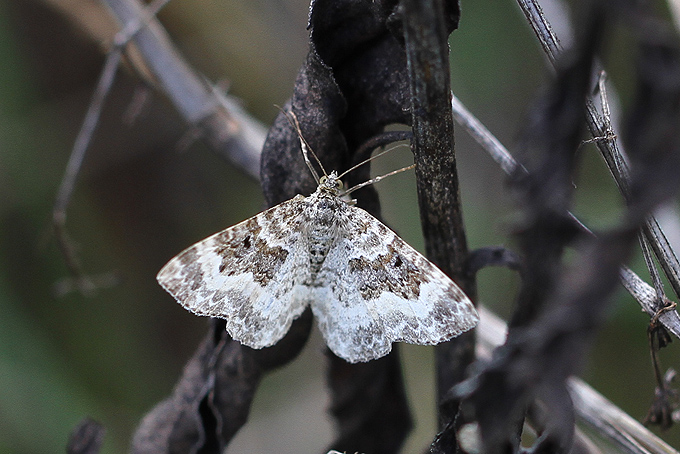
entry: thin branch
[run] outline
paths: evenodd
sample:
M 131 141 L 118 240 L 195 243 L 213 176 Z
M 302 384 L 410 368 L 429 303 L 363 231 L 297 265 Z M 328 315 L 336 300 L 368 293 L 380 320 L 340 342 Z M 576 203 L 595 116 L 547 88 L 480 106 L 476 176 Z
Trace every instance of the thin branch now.
M 83 271 L 71 241 L 69 240 L 65 229 L 66 223 L 67 210 L 84 158 L 99 120 L 104 100 L 109 92 L 122 56 L 122 49 L 116 48 L 109 53 L 98 83 L 87 111 L 84 121 L 78 134 L 56 197 L 52 215 L 53 226 L 57 243 L 64 257 L 70 273 L 77 283 L 75 287 L 85 294 L 92 292 L 95 286 Z
M 630 174 L 629 163 L 626 155 L 619 150 L 616 135 L 613 130 L 611 119 L 611 113 L 607 94 L 606 81 L 606 74 L 603 70 L 599 72 L 598 83 L 598 88 L 602 113 L 601 116 L 595 109 L 595 115 L 598 124 L 602 126 L 600 129 L 603 133 L 603 137 L 597 137 L 593 139 L 596 144 L 603 142 L 610 146 L 604 148 L 603 156 L 607 156 L 607 162 L 612 161 L 610 166 L 618 169 L 615 173 L 621 176 L 617 184 L 627 203 L 630 203 Z M 650 247 L 651 247 L 649 239 L 641 231 L 638 235 L 642 253 L 648 270 L 652 279 L 653 286 L 656 292 L 657 297 L 656 306 L 656 312 L 663 306 L 663 301 L 666 300 L 660 276 L 655 264 Z M 610 149 L 614 151 L 611 155 L 606 151 Z
M 77 136 L 58 191 L 53 211 L 54 224 L 61 225 L 65 224 L 66 209 L 74 189 L 75 183 L 83 162 L 84 157 L 98 123 L 104 101 L 110 90 L 119 64 L 122 57 L 122 48 L 116 47 L 109 53 L 79 132 Z
M 643 227 L 643 232 L 655 254 L 676 295 L 680 298 L 680 264 L 673 248 L 664 233 L 657 219 L 653 216 L 650 216 Z
M 640 233 L 638 236 L 644 260 L 647 268 L 650 272 L 652 283 L 655 290 L 657 303 L 657 311 L 663 306 L 662 302 L 667 299 L 665 295 L 660 275 L 654 263 L 652 252 L 651 252 L 648 240 Z
M 531 0 L 518 0 L 519 5 L 527 20 L 537 36 L 539 36 L 539 41 L 543 48 L 546 55 L 552 64 L 555 64 L 557 56 L 561 51 L 561 45 L 550 24 L 545 17 L 541 7 L 537 1 Z
M 458 124 L 465 128 L 468 133 L 482 146 L 507 175 L 511 175 L 518 171 L 527 173 L 527 170 L 519 163 L 515 159 L 506 148 L 465 106 L 453 93 L 451 98 L 453 117 Z
M 644 281 L 631 270 L 624 266 L 620 271 L 621 281 L 628 292 L 636 299 L 643 309 L 650 317 L 654 317 L 659 311 L 659 301 L 656 290 Z M 659 317 L 659 322 L 675 336 L 680 338 L 680 317 L 676 311 L 664 311 Z M 669 299 L 664 299 L 663 304 L 666 305 L 670 304 Z
M 55 223 L 63 225 L 65 221 L 65 211 L 71 197 L 86 151 L 89 146 L 100 117 L 104 102 L 109 93 L 122 57 L 123 49 L 132 38 L 139 32 L 146 22 L 152 18 L 170 0 L 157 0 L 141 13 L 115 36 L 113 49 L 109 52 L 80 130 L 78 134 L 57 195 L 54 210 Z

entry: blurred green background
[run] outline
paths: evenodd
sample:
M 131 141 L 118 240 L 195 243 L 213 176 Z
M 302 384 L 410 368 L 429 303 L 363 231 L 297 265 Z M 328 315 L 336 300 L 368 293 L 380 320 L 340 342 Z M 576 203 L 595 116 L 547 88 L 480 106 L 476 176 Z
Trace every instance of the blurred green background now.
M 115 28 L 106 10 L 96 2 L 73 1 L 1 0 L 0 5 L 0 213 L 0 453 L 50 453 L 63 451 L 70 430 L 87 414 L 106 426 L 104 453 L 126 452 L 131 434 L 144 413 L 170 392 L 183 366 L 206 329 L 207 322 L 186 312 L 156 284 L 155 274 L 168 259 L 197 240 L 257 213 L 264 207 L 258 185 L 198 141 L 186 149 L 177 146 L 189 131 L 168 102 L 153 95 L 132 122 L 126 112 L 145 91 L 128 71 L 121 70 L 90 149 L 68 213 L 67 228 L 86 271 L 93 274 L 116 272 L 122 282 L 88 297 L 73 293 L 57 298 L 53 288 L 69 275 L 50 229 L 51 209 L 62 174 L 104 58 L 102 50 Z M 292 91 L 293 82 L 307 49 L 307 2 L 302 0 L 195 1 L 173 0 L 159 15 L 172 37 L 191 64 L 213 81 L 227 80 L 232 94 L 241 98 L 246 109 L 268 125 Z M 514 2 L 462 0 L 463 20 L 451 39 L 452 87 L 461 100 L 511 149 L 521 130 L 523 115 L 547 74 L 546 60 Z M 324 357 L 320 336 L 316 332 L 300 359 L 267 378 L 256 398 L 251 418 L 227 452 L 319 452 L 332 440 L 332 428 L 325 414 Z M 634 417 L 642 420 L 652 399 L 654 386 L 646 338 L 647 318 L 632 299 L 621 291 L 609 319 L 584 367 L 583 378 Z M 515 211 L 501 171 L 483 151 L 457 127 L 457 153 L 470 248 L 501 244 L 513 247 L 511 231 Z M 601 228 L 613 225 L 622 203 L 594 147 L 582 148 L 583 165 L 576 179 L 576 212 L 588 225 Z M 431 347 L 403 347 L 406 380 L 417 426 L 403 452 L 420 452 L 430 442 L 436 427 Z M 380 182 L 384 217 L 407 241 L 422 250 L 414 178 L 410 172 Z M 511 313 L 518 282 L 513 272 L 490 268 L 479 273 L 480 300 L 503 317 Z M 628 33 L 614 28 L 606 60 L 625 106 L 631 99 L 632 58 Z M 374 165 L 376 175 L 409 164 L 411 152 L 402 148 Z M 679 367 L 677 344 L 660 354 L 665 367 Z M 680 433 L 675 427 L 662 436 L 673 445 L 680 445 Z M 671 222 L 670 238 L 680 234 Z M 677 222 L 675 205 L 667 210 Z

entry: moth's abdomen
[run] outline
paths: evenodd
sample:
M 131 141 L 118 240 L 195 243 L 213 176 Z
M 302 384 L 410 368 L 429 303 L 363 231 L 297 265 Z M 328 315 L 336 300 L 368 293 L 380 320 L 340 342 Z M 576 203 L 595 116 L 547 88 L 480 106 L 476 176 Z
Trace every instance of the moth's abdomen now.
M 331 229 L 317 229 L 315 228 L 309 231 L 309 240 L 310 266 L 313 277 L 315 277 L 322 265 L 330 249 L 331 243 Z
M 323 264 L 330 249 L 336 241 L 337 235 L 337 208 L 338 200 L 330 198 L 321 197 L 309 206 L 309 220 L 306 231 L 308 243 L 311 278 L 309 285 L 314 285 L 314 281 Z

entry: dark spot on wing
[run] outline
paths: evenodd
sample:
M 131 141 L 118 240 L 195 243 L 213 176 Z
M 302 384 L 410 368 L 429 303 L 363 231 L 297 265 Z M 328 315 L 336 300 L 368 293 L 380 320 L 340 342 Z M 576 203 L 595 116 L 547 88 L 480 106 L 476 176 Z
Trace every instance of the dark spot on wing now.
M 258 222 L 257 216 L 222 232 L 214 238 L 215 246 L 215 253 L 222 257 L 218 268 L 219 272 L 231 276 L 252 271 L 254 280 L 263 286 L 267 285 L 285 261 L 289 252 L 279 246 L 270 246 L 267 241 L 267 237 L 262 237 L 262 228 Z M 267 210 L 262 217 L 268 222 L 266 217 L 271 217 L 272 210 Z

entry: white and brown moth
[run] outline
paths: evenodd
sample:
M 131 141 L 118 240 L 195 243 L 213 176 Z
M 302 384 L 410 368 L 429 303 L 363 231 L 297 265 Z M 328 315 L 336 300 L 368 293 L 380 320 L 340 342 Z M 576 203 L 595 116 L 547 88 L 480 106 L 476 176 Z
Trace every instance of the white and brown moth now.
M 390 353 L 393 341 L 430 345 L 448 340 L 474 327 L 478 321 L 478 315 L 472 303 L 459 287 L 439 269 L 369 213 L 344 201 L 341 179 L 335 171 L 320 178 L 309 165 L 318 183 L 318 189 L 308 197 L 299 195 L 197 243 L 170 260 L 157 275 L 158 282 L 184 307 L 195 314 L 226 319 L 226 330 L 235 340 L 255 349 L 271 346 L 281 340 L 297 317 L 310 305 L 328 347 L 338 356 L 352 363 L 376 359 Z M 303 153 L 309 162 L 303 141 Z

